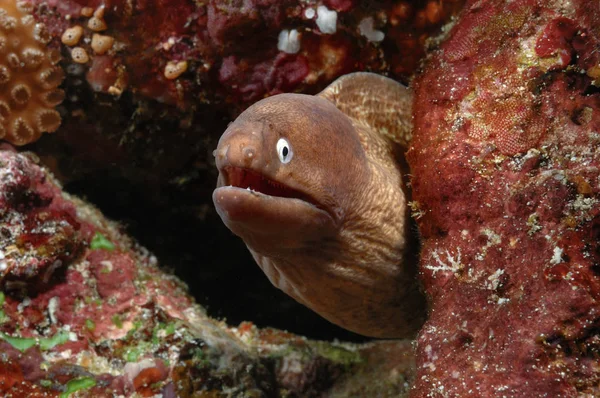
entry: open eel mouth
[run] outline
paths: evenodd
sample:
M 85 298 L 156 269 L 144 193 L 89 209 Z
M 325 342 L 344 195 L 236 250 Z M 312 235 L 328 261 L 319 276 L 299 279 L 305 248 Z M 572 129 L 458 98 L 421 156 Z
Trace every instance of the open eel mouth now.
M 255 249 L 261 245 L 258 236 L 268 236 L 276 237 L 281 244 L 293 242 L 302 234 L 322 235 L 336 230 L 337 218 L 313 197 L 288 185 L 273 180 L 251 169 L 230 166 L 226 166 L 220 170 L 218 187 L 213 191 L 213 200 L 217 212 L 227 227 L 235 234 L 242 237 L 247 242 L 251 241 Z
M 250 169 L 228 166 L 223 169 L 224 183 L 225 186 L 231 186 L 239 188 L 246 189 L 265 195 L 275 197 L 298 199 L 309 203 L 318 208 L 321 208 L 318 202 L 310 196 L 300 191 L 273 180 L 257 172 Z

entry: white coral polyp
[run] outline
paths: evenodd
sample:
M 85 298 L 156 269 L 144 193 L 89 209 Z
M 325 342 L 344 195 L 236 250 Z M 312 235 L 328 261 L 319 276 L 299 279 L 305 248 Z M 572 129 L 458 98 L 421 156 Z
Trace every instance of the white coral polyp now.
M 319 29 L 322 33 L 329 34 L 334 34 L 337 29 L 337 12 L 334 10 L 330 10 L 325 6 L 322 5 L 317 8 L 317 16 L 316 23 Z
M 278 44 L 277 46 L 278 50 L 289 54 L 293 54 L 297 53 L 300 49 L 300 36 L 296 28 L 291 30 L 282 30 L 279 35 L 278 40 Z

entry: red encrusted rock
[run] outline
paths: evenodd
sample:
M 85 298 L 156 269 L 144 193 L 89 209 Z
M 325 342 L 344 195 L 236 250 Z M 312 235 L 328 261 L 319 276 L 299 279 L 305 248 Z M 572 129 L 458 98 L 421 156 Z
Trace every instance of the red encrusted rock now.
M 337 11 L 347 11 L 351 9 L 351 8 L 355 6 L 355 0 L 325 0 L 324 3 L 327 7 L 333 9 Z
M 415 397 L 453 396 L 485 396 L 554 397 L 597 396 L 600 377 L 600 267 L 600 91 L 596 73 L 600 60 L 600 4 L 595 1 L 576 0 L 566 7 L 559 1 L 496 1 L 470 1 L 443 44 L 432 55 L 424 71 L 415 81 L 415 136 L 408 158 L 411 168 L 415 216 L 423 237 L 421 268 L 425 289 L 431 300 L 431 316 L 419 336 L 417 350 L 418 375 L 411 395 Z
M 390 72 L 389 57 L 397 55 L 395 66 L 404 80 L 416 66 L 415 60 L 424 54 L 424 39 L 441 25 L 442 20 L 455 12 L 460 4 L 459 0 L 438 7 L 432 17 L 429 3 L 414 7 L 402 2 L 387 1 L 379 7 L 361 7 L 352 0 L 333 0 L 314 2 L 260 0 L 212 1 L 200 3 L 189 0 L 146 0 L 133 3 L 124 1 L 68 0 L 62 2 L 30 0 L 36 6 L 34 14 L 49 26 L 51 34 L 58 39 L 67 28 L 78 25 L 83 27 L 83 37 L 77 45 L 86 49 L 91 61 L 85 65 L 75 64 L 67 54 L 64 61 L 70 75 L 82 68 L 87 72 L 86 79 L 95 91 L 120 96 L 123 91 L 131 90 L 149 98 L 188 109 L 199 104 L 233 102 L 240 106 L 247 106 L 261 96 L 286 91 L 319 89 L 345 71 L 339 66 L 351 64 L 351 70 L 369 69 Z M 298 56 L 304 65 L 302 73 L 298 73 L 298 67 L 288 67 L 277 60 L 284 51 L 278 49 L 278 38 L 282 29 L 295 29 L 301 33 Z M 357 22 L 367 17 L 375 18 L 377 28 L 387 32 L 387 13 L 394 15 L 393 32 L 402 31 L 411 35 L 397 39 L 397 35 L 391 33 L 385 42 L 385 47 L 395 51 L 380 51 L 380 44 L 370 42 L 361 35 Z M 114 37 L 115 43 L 106 54 L 97 56 L 88 41 L 96 31 L 88 26 L 93 18 L 101 19 L 107 27 L 100 34 Z M 316 15 L 316 8 L 323 5 L 339 14 L 335 32 L 322 33 L 313 18 L 304 17 L 307 9 Z M 258 84 L 251 94 L 238 99 L 236 86 L 227 79 L 219 79 L 220 85 L 215 85 L 214 76 L 229 73 L 242 82 L 251 70 Z M 350 41 L 355 50 L 344 59 L 332 57 L 318 49 L 321 45 L 344 44 L 343 38 Z M 174 79 L 166 78 L 164 71 L 167 63 L 186 60 L 187 65 L 183 73 Z M 232 57 L 245 66 L 234 71 L 226 65 Z M 408 9 L 400 15 L 391 6 L 404 3 Z M 274 72 L 281 76 L 281 86 L 272 81 Z M 407 41 L 419 43 L 418 48 L 405 46 Z M 417 58 L 401 56 L 417 52 Z M 63 44 L 66 55 L 72 48 Z M 263 65 L 272 70 L 262 74 Z M 333 42 L 329 40 L 329 35 L 338 39 Z M 273 84 L 274 90 L 263 90 Z
M 222 45 L 227 43 L 230 47 L 237 40 L 243 40 L 248 37 L 253 40 L 252 36 L 264 36 L 264 28 L 271 29 L 276 29 L 280 28 L 283 21 L 287 17 L 285 9 L 291 6 L 296 2 L 289 0 L 282 1 L 278 0 L 240 0 L 224 2 L 217 0 L 208 1 L 207 12 L 208 17 L 206 27 L 210 37 L 215 44 Z
M 51 179 L 39 169 L 31 168 L 25 166 L 30 160 L 25 156 L 14 153 L 5 147 L 0 153 L 0 161 L 3 166 L 0 171 L 0 229 L 3 250 L 0 256 L 0 286 L 9 291 L 17 291 L 24 293 L 46 289 L 55 277 L 83 250 L 83 246 L 87 244 L 76 219 L 75 206 L 57 196 L 59 189 Z
M 308 61 L 305 57 L 280 53 L 275 59 L 255 65 L 249 69 L 247 64 L 233 56 L 225 58 L 219 72 L 219 81 L 223 84 L 233 88 L 231 89 L 236 92 L 236 98 L 246 101 L 258 100 L 264 96 L 276 94 L 289 91 L 298 84 L 308 75 L 309 71 Z
M 115 253 L 104 251 L 95 251 L 86 258 L 90 263 L 90 269 L 97 281 L 96 288 L 100 297 L 108 299 L 112 297 L 115 303 L 123 302 L 128 300 L 135 296 L 135 287 L 133 283 L 136 271 L 133 258 Z

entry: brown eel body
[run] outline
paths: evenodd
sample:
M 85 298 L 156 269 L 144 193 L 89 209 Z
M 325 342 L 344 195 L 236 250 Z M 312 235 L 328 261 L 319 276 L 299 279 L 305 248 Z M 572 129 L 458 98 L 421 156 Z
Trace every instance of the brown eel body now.
M 261 100 L 244 111 L 227 129 L 220 139 L 215 155 L 219 176 L 213 199 L 216 209 L 226 226 L 244 241 L 258 264 L 274 285 L 333 323 L 360 334 L 376 337 L 412 337 L 422 324 L 425 313 L 425 300 L 418 287 L 411 237 L 406 187 L 403 181 L 403 156 L 412 133 L 411 114 L 412 95 L 409 89 L 390 79 L 370 73 L 353 73 L 340 78 L 316 96 L 297 94 L 280 94 Z

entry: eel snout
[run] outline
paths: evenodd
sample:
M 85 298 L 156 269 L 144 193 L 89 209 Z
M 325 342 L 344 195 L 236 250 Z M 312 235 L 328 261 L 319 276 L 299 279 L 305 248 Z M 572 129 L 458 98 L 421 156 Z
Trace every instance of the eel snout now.
M 216 165 L 221 174 L 224 168 L 231 166 L 241 168 L 258 170 L 267 166 L 264 155 L 262 156 L 264 149 L 264 144 L 262 136 L 253 125 L 247 126 L 246 125 L 240 126 L 232 125 L 222 136 L 214 153 L 215 157 Z

